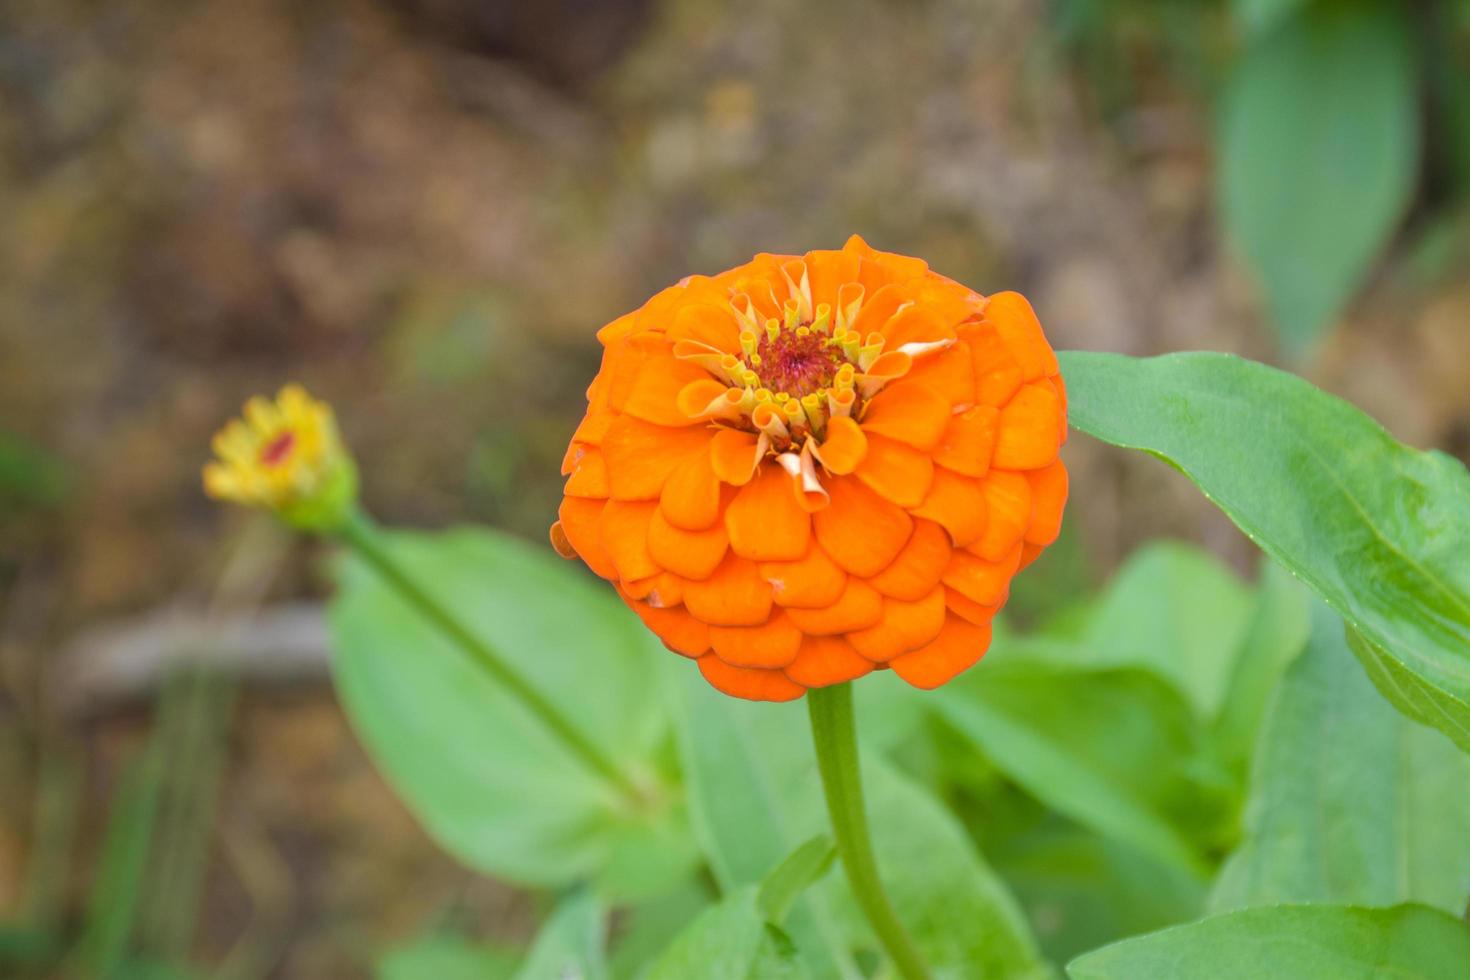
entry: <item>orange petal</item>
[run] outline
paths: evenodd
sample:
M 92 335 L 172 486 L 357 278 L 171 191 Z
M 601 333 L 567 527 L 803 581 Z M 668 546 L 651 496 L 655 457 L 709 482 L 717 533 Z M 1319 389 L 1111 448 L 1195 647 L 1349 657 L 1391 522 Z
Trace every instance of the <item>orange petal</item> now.
M 626 414 L 660 426 L 680 427 L 696 424 L 696 420 L 680 408 L 678 396 L 683 387 L 695 381 L 711 380 L 707 372 L 695 365 L 669 355 L 650 357 L 644 361 L 622 410 Z
M 749 482 L 754 474 L 761 457 L 758 438 L 754 433 L 725 428 L 719 428 L 710 443 L 710 459 L 713 470 L 721 481 L 734 486 L 742 486 Z
M 925 498 L 933 479 L 934 469 L 932 459 L 926 454 L 894 440 L 870 434 L 868 438 L 869 450 L 855 474 L 860 480 L 886 500 L 905 508 L 918 506 Z
M 1011 580 L 1018 566 L 1021 551 L 1019 544 L 1003 560 L 996 562 L 987 561 L 966 550 L 954 551 L 942 579 L 944 584 L 971 601 L 983 606 L 999 606 L 1007 596 Z
M 772 668 L 786 666 L 795 658 L 802 641 L 802 634 L 783 612 L 777 610 L 765 624 L 751 627 L 710 627 L 710 640 L 714 653 L 727 663 L 735 666 Z
M 625 596 L 625 600 L 648 629 L 657 635 L 667 648 L 674 652 L 690 657 L 702 657 L 710 648 L 709 627 L 682 609 L 676 608 L 657 608 L 645 602 L 634 600 Z
M 990 296 L 984 310 L 984 318 L 992 324 L 1018 364 L 1025 380 L 1030 381 L 1057 374 L 1060 369 L 1055 354 L 1046 339 L 1033 309 L 1024 296 L 1014 292 L 1002 292 Z
M 711 625 L 728 626 L 757 626 L 767 621 L 772 608 L 772 588 L 760 575 L 758 565 L 731 552 L 706 580 L 685 582 L 683 599 L 685 608 L 699 619 Z
M 894 351 L 904 344 L 930 342 L 955 339 L 955 332 L 939 315 L 936 311 L 921 303 L 916 303 L 896 313 L 881 330 L 887 342 L 885 348 Z
M 1018 567 L 1018 571 L 1026 568 L 1039 557 L 1046 548 L 1043 546 L 1025 542 L 1022 547 L 1021 559 Z
M 610 496 L 618 500 L 652 500 L 659 497 L 663 486 L 670 475 L 686 458 L 705 447 L 710 441 L 709 431 L 702 426 L 670 427 L 655 425 L 633 417 L 620 416 L 611 424 L 601 447 L 607 467 Z
M 1023 382 L 1022 372 L 1009 350 L 1001 341 L 993 326 L 986 322 L 961 330 L 962 335 L 967 337 L 971 351 L 976 403 L 999 406 L 1007 402 Z
M 655 575 L 661 570 L 649 553 L 647 541 L 650 522 L 657 508 L 656 503 L 645 501 L 629 502 L 610 500 L 602 514 L 599 526 L 600 541 L 622 580 L 629 582 Z
M 924 387 L 940 396 L 951 406 L 967 406 L 975 402 L 976 395 L 975 376 L 969 343 L 960 341 L 948 349 L 922 357 L 916 360 L 904 380 L 905 384 L 915 384 Z
M 693 340 L 729 352 L 739 352 L 739 329 L 732 311 L 727 307 L 703 304 L 695 304 L 681 308 L 675 315 L 668 331 L 669 340 Z
M 912 686 L 923 689 L 935 689 L 978 661 L 988 648 L 991 637 L 990 625 L 978 626 L 958 617 L 950 617 L 937 637 L 929 645 L 891 660 L 889 666 L 904 680 Z
M 1059 374 L 1049 379 L 1057 395 L 1060 408 L 1060 415 L 1058 420 L 1059 434 L 1059 443 L 1064 445 L 1067 440 L 1067 408 L 1068 404 L 1065 383 L 1063 377 Z
M 952 614 L 962 617 L 975 625 L 989 625 L 1000 608 L 999 605 L 983 605 L 946 586 L 945 590 L 947 607 Z
M 852 472 L 863 462 L 868 450 L 867 439 L 858 423 L 849 417 L 837 416 L 829 419 L 822 443 L 813 447 L 814 454 L 827 470 L 835 475 L 844 475 Z
M 670 524 L 688 531 L 701 531 L 720 523 L 722 490 L 720 481 L 712 469 L 710 453 L 706 451 L 694 453 L 684 459 L 671 471 L 660 492 L 660 510 Z
M 787 614 L 793 623 L 803 632 L 810 635 L 828 635 L 844 633 L 866 628 L 877 622 L 882 613 L 882 597 L 877 591 L 859 579 L 849 577 L 842 595 L 834 605 L 818 609 L 787 608 Z
M 713 655 L 705 655 L 698 660 L 699 668 L 706 681 L 722 693 L 747 700 L 781 702 L 793 700 L 802 696 L 807 689 L 788 678 L 781 670 L 747 668 L 730 665 Z
M 670 523 L 659 509 L 654 514 L 647 529 L 647 548 L 652 560 L 661 567 L 687 579 L 702 580 L 708 578 L 724 559 L 729 543 L 725 528 L 720 522 L 705 530 L 696 532 L 685 530 Z
M 914 531 L 904 548 L 888 567 L 869 580 L 871 585 L 886 596 L 913 602 L 927 595 L 939 582 L 950 556 L 951 548 L 949 535 L 940 525 L 923 519 L 915 521 Z
M 950 417 L 939 446 L 934 455 L 935 462 L 953 471 L 973 477 L 983 477 L 989 468 L 994 451 L 1000 414 L 994 406 L 978 405 L 964 412 Z
M 941 467 L 935 470 L 930 490 L 921 505 L 911 510 L 913 516 L 935 521 L 947 530 L 955 547 L 966 547 L 980 538 L 987 524 L 987 504 L 980 482 L 960 475 Z
M 837 293 L 840 285 L 856 280 L 859 260 L 856 255 L 835 251 L 814 250 L 805 254 L 813 300 L 815 304 L 828 304 L 835 311 L 837 307 Z
M 868 405 L 862 419 L 862 428 L 869 435 L 875 434 L 894 439 L 921 450 L 931 450 L 939 443 L 951 416 L 951 406 L 942 396 L 927 386 L 907 380 L 886 386 Z
M 572 443 L 579 450 L 571 460 L 571 470 L 563 492 L 570 496 L 607 498 L 609 489 L 606 466 L 601 452 L 594 447 Z
M 790 478 L 779 466 L 764 466 L 757 477 L 741 489 L 725 511 L 724 520 L 732 550 L 743 557 L 758 561 L 793 561 L 806 554 L 811 537 L 811 518 L 797 501 Z
M 776 604 L 786 607 L 818 608 L 835 604 L 846 589 L 847 575 L 832 560 L 820 546 L 813 544 L 801 559 L 790 562 L 764 562 L 760 564 L 760 575 L 771 584 Z
M 1032 505 L 1030 484 L 1022 474 L 1001 470 L 992 470 L 981 484 L 986 501 L 987 521 L 983 535 L 971 546 L 979 555 L 989 561 L 999 561 L 1021 541 L 1031 520 Z
M 651 606 L 661 609 L 676 607 L 682 604 L 682 596 L 683 580 L 667 571 L 663 571 L 653 576 L 635 581 L 621 583 L 621 590 L 626 598 L 645 601 Z
M 615 413 L 604 408 L 599 408 L 594 405 L 588 411 L 578 426 L 572 437 L 573 442 L 584 443 L 592 445 L 600 445 L 610 424 L 616 417 Z
M 576 550 L 571 544 L 559 519 L 551 525 L 549 532 L 550 543 L 558 556 L 568 560 L 578 557 Z
M 1031 488 L 1033 503 L 1031 520 L 1023 539 L 1030 545 L 1046 546 L 1055 541 L 1060 531 L 1063 513 L 1068 494 L 1068 473 L 1060 459 L 1045 468 L 1030 471 L 1025 474 Z
M 1048 380 L 1022 386 L 1000 411 L 993 465 L 1005 469 L 1026 470 L 1040 468 L 1056 459 L 1059 444 L 1057 420 L 1061 413 L 1058 396 Z
M 884 597 L 882 616 L 874 626 L 846 634 L 848 641 L 863 656 L 876 662 L 885 662 L 901 654 L 921 647 L 933 640 L 945 624 L 946 614 L 945 588 L 937 585 L 927 596 L 912 603 Z
M 606 579 L 618 579 L 618 573 L 610 557 L 603 547 L 600 538 L 600 522 L 607 501 L 590 498 L 567 497 L 563 499 L 559 512 L 559 525 L 567 542 L 595 574 Z
M 900 306 L 909 301 L 904 291 L 898 285 L 882 285 L 881 288 L 870 287 L 867 291 L 866 297 L 853 323 L 849 324 L 849 329 L 857 331 L 862 338 L 866 339 L 870 333 L 882 333 L 887 323 L 897 312 Z M 890 346 L 885 344 L 886 349 L 895 349 Z
M 907 513 L 875 493 L 853 476 L 832 479 L 827 488 L 832 498 L 829 506 L 812 517 L 817 538 L 822 547 L 837 564 L 851 574 L 866 577 L 876 574 L 889 564 L 900 551 L 912 532 L 912 521 Z
M 873 670 L 873 663 L 856 652 L 846 640 L 835 636 L 806 636 L 796 657 L 783 671 L 789 678 L 809 688 L 826 686 L 857 678 Z

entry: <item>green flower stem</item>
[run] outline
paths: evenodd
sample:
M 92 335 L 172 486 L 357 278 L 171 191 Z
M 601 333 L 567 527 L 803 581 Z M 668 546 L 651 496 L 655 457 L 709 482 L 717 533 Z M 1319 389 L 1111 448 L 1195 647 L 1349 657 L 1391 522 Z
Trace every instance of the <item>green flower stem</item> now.
M 929 974 L 909 934 L 896 915 L 879 878 L 867 822 L 861 784 L 850 682 L 809 690 L 807 700 L 816 754 L 837 849 L 857 902 L 904 980 L 927 980 Z
M 639 801 L 644 795 L 630 777 L 592 740 L 518 673 L 489 645 L 465 625 L 455 614 L 426 591 L 384 546 L 378 531 L 368 516 L 356 508 L 336 530 L 336 535 L 363 559 L 416 610 L 456 644 L 482 669 L 509 691 L 591 769 L 613 784 L 632 801 Z

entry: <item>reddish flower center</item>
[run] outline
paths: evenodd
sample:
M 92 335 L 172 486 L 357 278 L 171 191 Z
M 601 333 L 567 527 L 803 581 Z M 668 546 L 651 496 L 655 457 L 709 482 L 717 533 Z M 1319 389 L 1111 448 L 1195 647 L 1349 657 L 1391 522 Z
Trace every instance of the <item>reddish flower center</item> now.
M 280 465 L 288 458 L 295 444 L 295 434 L 290 431 L 282 433 L 262 448 L 259 455 L 259 460 L 262 465 L 272 467 Z
M 826 333 L 783 330 L 773 339 L 766 335 L 761 336 L 756 351 L 760 359 L 757 370 L 766 387 L 775 392 L 784 392 L 797 399 L 831 386 L 837 371 L 843 362 L 838 348 L 829 345 Z

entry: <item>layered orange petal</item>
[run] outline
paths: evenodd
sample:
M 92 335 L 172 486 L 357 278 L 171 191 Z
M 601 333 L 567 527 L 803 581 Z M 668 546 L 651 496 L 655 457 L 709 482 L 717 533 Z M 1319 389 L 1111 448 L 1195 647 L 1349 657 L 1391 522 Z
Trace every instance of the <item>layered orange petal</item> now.
M 727 663 L 738 666 L 770 668 L 787 666 L 794 659 L 804 636 L 784 612 L 776 611 L 766 623 L 751 627 L 710 627 L 710 640 L 714 653 Z
M 983 535 L 972 545 L 979 555 L 990 561 L 999 560 L 1020 542 L 1032 517 L 1031 485 L 1022 474 L 995 469 L 982 481 L 982 490 L 986 501 L 987 521 Z
M 689 456 L 704 448 L 710 442 L 709 433 L 700 427 L 672 427 L 656 425 L 624 414 L 610 425 L 602 444 L 611 498 L 621 500 L 653 500 L 658 498 L 667 479 Z
M 991 630 L 989 625 L 979 626 L 959 617 L 950 616 L 937 637 L 927 645 L 893 659 L 888 664 L 900 677 L 912 686 L 923 689 L 933 689 L 945 683 L 978 661 L 990 644 Z
M 701 673 L 711 685 L 725 694 L 749 700 L 780 702 L 793 700 L 802 696 L 807 689 L 777 669 L 757 669 L 732 666 L 713 654 L 700 657 L 698 664 Z
M 907 380 L 888 385 L 868 406 L 862 420 L 862 429 L 870 435 L 874 434 L 898 441 L 920 450 L 932 450 L 943 435 L 951 414 L 951 404 L 940 394 L 925 385 Z
M 812 545 L 801 559 L 789 562 L 762 562 L 759 567 L 760 573 L 771 585 L 775 603 L 785 607 L 816 608 L 829 606 L 837 602 L 846 588 L 847 575 L 826 553 L 819 545 Z
M 660 510 L 669 524 L 691 531 L 705 530 L 716 524 L 721 519 L 721 482 L 712 468 L 709 451 L 708 449 L 687 455 L 670 473 L 660 491 Z
M 851 574 L 864 577 L 874 575 L 889 564 L 907 541 L 912 529 L 912 520 L 906 512 L 875 493 L 856 478 L 850 476 L 833 479 L 828 489 L 832 497 L 829 506 L 812 517 L 818 543 L 836 563 Z
M 661 570 L 648 551 L 648 535 L 650 523 L 657 509 L 657 504 L 650 501 L 625 501 L 611 500 L 602 513 L 599 527 L 600 541 L 622 581 L 629 582 L 657 574 Z
M 657 608 L 645 602 L 630 599 L 628 604 L 648 629 L 657 635 L 668 649 L 688 657 L 702 657 L 710 648 L 709 627 L 685 610 L 677 608 Z
M 690 531 L 677 527 L 668 521 L 660 509 L 653 514 L 647 528 L 647 552 L 657 565 L 687 579 L 702 580 L 708 578 L 723 560 L 729 545 L 728 535 L 722 523 L 701 531 Z
M 944 625 L 946 616 L 945 589 L 939 585 L 926 596 L 916 601 L 908 602 L 884 597 L 882 615 L 873 626 L 847 633 L 847 640 L 861 655 L 876 662 L 885 662 L 903 653 L 922 647 L 933 640 Z
M 731 552 L 707 579 L 685 583 L 683 599 L 685 608 L 704 623 L 721 626 L 755 626 L 766 622 L 772 607 L 772 588 L 762 577 L 756 564 Z
M 930 489 L 923 502 L 910 512 L 916 517 L 926 518 L 939 524 L 947 530 L 955 547 L 965 547 L 977 541 L 985 531 L 987 520 L 987 502 L 981 483 L 940 467 L 936 469 Z
M 807 687 L 822 687 L 854 679 L 874 670 L 874 663 L 861 655 L 844 639 L 838 636 L 805 636 L 794 660 L 783 669 L 788 678 Z
M 1000 561 L 990 562 L 966 550 L 954 551 L 942 577 L 943 583 L 973 602 L 985 606 L 996 606 L 1003 602 L 1007 595 L 1011 578 L 1017 568 L 1021 550 L 1019 544 Z
M 740 490 L 725 511 L 724 519 L 732 550 L 743 557 L 758 561 L 790 561 L 806 555 L 811 534 L 811 518 L 798 502 L 790 478 L 777 466 L 764 466 L 759 474 Z
M 936 463 L 958 473 L 973 477 L 982 477 L 989 469 L 994 452 L 1000 414 L 994 406 L 978 405 L 950 417 L 934 457 Z
M 1060 414 L 1060 404 L 1055 390 L 1046 379 L 1039 382 L 1029 383 L 1020 388 L 1000 411 L 992 465 L 1000 468 L 1018 470 L 1036 469 L 1049 464 L 1056 458 L 1060 443 L 1056 421 Z
M 839 599 L 832 605 L 817 609 L 787 608 L 787 614 L 795 625 L 807 635 L 829 635 L 845 633 L 869 627 L 877 623 L 882 614 L 883 598 L 872 586 L 858 578 L 849 578 Z
M 599 499 L 572 497 L 565 497 L 559 509 L 558 520 L 562 536 L 594 573 L 605 579 L 616 579 L 618 575 L 616 568 L 601 542 L 600 521 L 607 502 Z
M 925 499 L 934 476 L 933 461 L 929 455 L 897 441 L 870 434 L 868 440 L 868 451 L 863 462 L 856 471 L 856 476 L 871 489 L 886 500 L 901 507 L 916 507 Z
M 1044 468 L 1025 473 L 1031 488 L 1033 504 L 1031 521 L 1025 532 L 1024 539 L 1031 546 L 1045 546 L 1054 542 L 1060 532 L 1062 517 L 1068 493 L 1068 474 L 1063 464 L 1059 460 Z
M 943 527 L 928 520 L 916 520 L 909 540 L 896 558 L 881 572 L 869 579 L 870 584 L 886 596 L 907 601 L 915 601 L 930 593 L 940 581 L 951 554 L 950 537 Z

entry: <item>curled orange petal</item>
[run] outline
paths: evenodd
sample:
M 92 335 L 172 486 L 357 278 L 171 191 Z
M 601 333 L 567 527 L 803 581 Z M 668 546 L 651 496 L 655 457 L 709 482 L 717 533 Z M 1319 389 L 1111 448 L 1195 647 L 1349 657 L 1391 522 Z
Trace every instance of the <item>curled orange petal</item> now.
M 828 471 L 836 475 L 843 475 L 853 472 L 864 460 L 868 447 L 866 437 L 858 423 L 849 417 L 837 416 L 829 421 L 824 440 L 813 449 L 817 458 Z
M 760 438 L 754 433 L 725 428 L 716 432 L 710 443 L 710 462 L 713 470 L 722 482 L 735 486 L 743 486 L 751 480 L 761 459 Z

